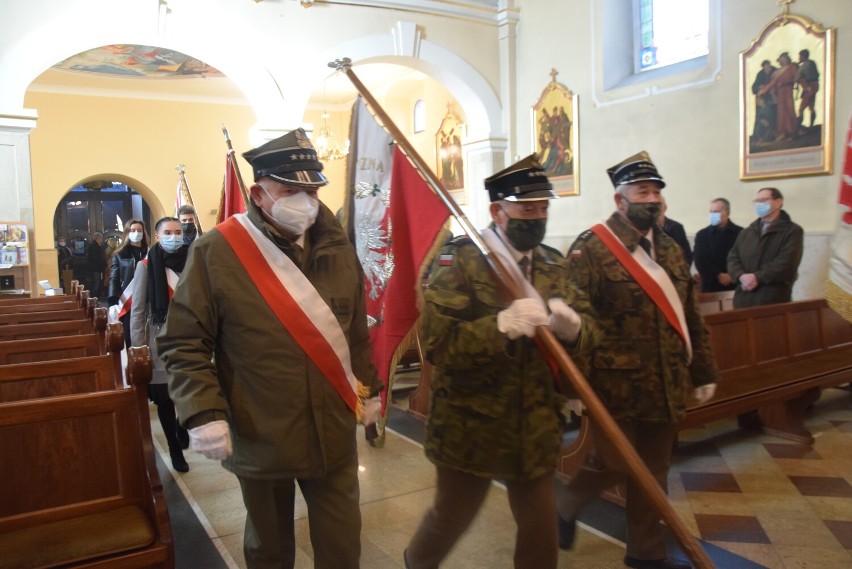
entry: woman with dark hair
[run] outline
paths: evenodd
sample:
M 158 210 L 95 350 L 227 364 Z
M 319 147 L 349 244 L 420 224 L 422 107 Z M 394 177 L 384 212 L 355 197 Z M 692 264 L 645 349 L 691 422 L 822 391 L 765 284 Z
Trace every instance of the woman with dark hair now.
M 149 246 L 149 240 L 144 222 L 137 219 L 131 219 L 125 223 L 120 245 L 111 256 L 111 264 L 108 297 L 109 306 L 117 305 L 122 294 L 132 281 L 137 264 L 146 256 Z M 125 345 L 130 346 L 130 315 L 129 311 L 119 318 L 124 328 Z
M 146 258 L 138 263 L 131 287 L 132 303 L 130 314 L 131 344 L 135 346 L 149 345 L 153 366 L 153 377 L 148 389 L 149 399 L 156 404 L 158 416 L 167 441 L 173 468 L 180 473 L 190 470 L 181 450 L 188 447 L 188 432 L 178 425 L 174 404 L 168 394 L 168 377 L 164 364 L 158 357 L 155 339 L 164 325 L 172 293 L 186 262 L 188 247 L 184 245 L 180 221 L 173 217 L 164 217 L 157 222 L 155 228 L 155 244 L 151 246 Z

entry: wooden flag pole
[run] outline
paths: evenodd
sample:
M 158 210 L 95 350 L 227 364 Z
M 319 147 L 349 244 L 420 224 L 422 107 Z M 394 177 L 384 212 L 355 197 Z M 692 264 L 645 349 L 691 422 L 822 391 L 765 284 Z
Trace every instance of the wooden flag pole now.
M 244 203 L 245 210 L 249 211 L 248 193 L 240 172 L 239 167 L 228 131 L 225 125 L 223 123 L 222 129 L 228 150 L 228 159 L 235 171 L 238 183 Z
M 633 479 L 665 521 L 689 558 L 697 569 L 712 569 L 714 565 L 698 542 L 675 511 L 661 488 L 577 367 L 548 327 L 541 326 L 537 328 L 536 338 L 540 347 L 550 355 L 568 379 L 571 386 L 585 405 L 591 417 L 600 427 L 603 433 L 620 453 Z M 498 280 L 509 290 L 513 298 L 520 298 L 524 296 L 523 292 L 510 276 L 499 257 L 491 252 L 484 240 L 434 173 L 352 70 L 349 57 L 331 62 L 327 66 L 344 72 L 371 108 L 377 119 L 396 141 L 403 152 L 441 199 L 468 235 L 485 257 Z
M 181 191 L 184 195 L 188 203 L 194 208 L 195 208 L 191 192 L 185 174 L 186 168 L 184 164 L 178 164 L 175 168 L 179 173 L 179 183 L 181 187 Z M 203 231 L 200 218 L 196 210 L 195 218 L 199 236 L 203 234 Z M 178 215 L 176 211 L 174 215 Z

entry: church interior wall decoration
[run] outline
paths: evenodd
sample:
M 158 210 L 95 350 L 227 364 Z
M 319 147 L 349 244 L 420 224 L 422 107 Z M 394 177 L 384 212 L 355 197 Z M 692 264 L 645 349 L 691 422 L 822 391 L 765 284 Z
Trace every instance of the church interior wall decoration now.
M 555 69 L 550 69 L 551 81 L 546 85 L 532 109 L 532 145 L 557 194 L 561 196 L 579 196 L 578 119 L 578 96 L 555 80 L 558 73 Z
M 458 204 L 466 204 L 464 173 L 464 165 L 462 144 L 464 124 L 452 111 L 450 103 L 447 103 L 447 112 L 442 120 L 439 128 L 435 135 L 436 143 L 436 159 L 437 165 L 436 172 L 439 179 L 444 186 L 451 194 Z
M 834 72 L 835 62 L 834 29 L 825 27 L 805 17 L 789 13 L 789 3 L 785 2 L 783 13 L 768 23 L 760 34 L 745 51 L 740 52 L 740 124 L 741 179 L 762 179 L 827 174 L 832 173 L 834 105 Z

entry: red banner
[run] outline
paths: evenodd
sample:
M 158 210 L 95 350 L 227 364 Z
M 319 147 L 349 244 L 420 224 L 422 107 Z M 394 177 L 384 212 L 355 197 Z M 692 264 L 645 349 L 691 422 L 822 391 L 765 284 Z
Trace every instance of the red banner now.
M 245 213 L 246 207 L 241 192 L 236 169 L 233 163 L 234 156 L 230 151 L 226 158 L 226 166 L 216 223 L 220 223 L 237 213 Z

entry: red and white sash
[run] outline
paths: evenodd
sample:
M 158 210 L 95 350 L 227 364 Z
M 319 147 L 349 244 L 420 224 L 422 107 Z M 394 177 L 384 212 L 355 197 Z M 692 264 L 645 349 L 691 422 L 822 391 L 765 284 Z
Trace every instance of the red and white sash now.
M 134 277 L 122 293 L 119 299 L 118 304 L 117 318 L 120 318 L 129 313 L 132 307 L 132 297 L 133 283 L 138 272 L 134 272 Z M 165 269 L 166 273 L 169 299 L 171 299 L 180 276 L 174 271 L 168 267 Z M 140 260 L 147 268 L 148 264 L 148 258 Z
M 353 412 L 357 414 L 358 400 L 357 381 L 351 369 L 349 346 L 338 320 L 311 283 L 293 262 L 249 220 L 247 214 L 237 214 L 215 227 L 225 238 L 254 284 L 277 318 L 328 380 Z
M 645 251 L 642 247 L 636 247 L 632 255 L 613 231 L 605 224 L 597 224 L 590 229 L 595 233 L 636 281 L 637 283 L 658 307 L 668 322 L 680 336 L 686 348 L 689 362 L 692 358 L 692 350 L 691 341 L 686 324 L 683 305 L 669 276 L 662 267 L 655 262 Z

